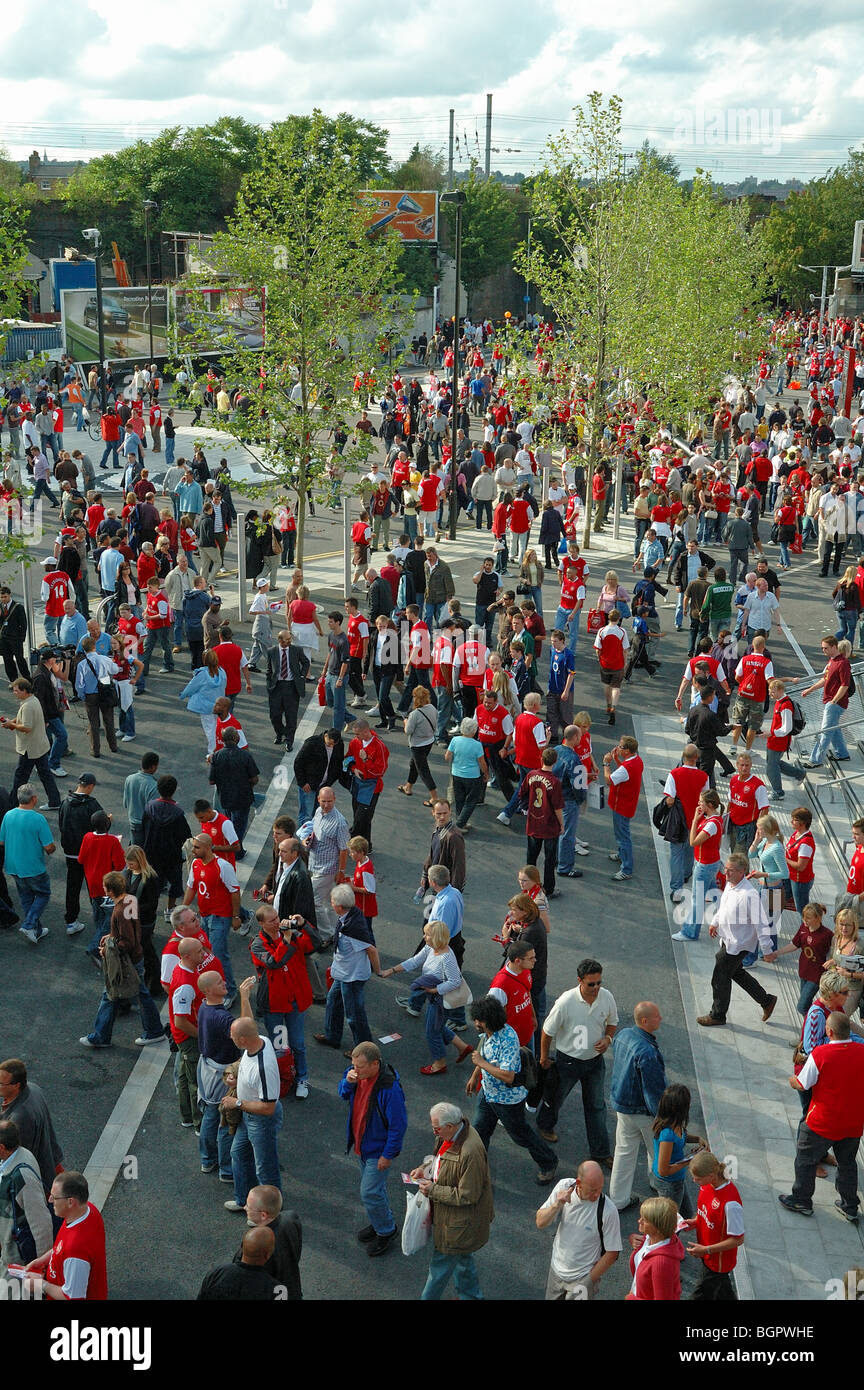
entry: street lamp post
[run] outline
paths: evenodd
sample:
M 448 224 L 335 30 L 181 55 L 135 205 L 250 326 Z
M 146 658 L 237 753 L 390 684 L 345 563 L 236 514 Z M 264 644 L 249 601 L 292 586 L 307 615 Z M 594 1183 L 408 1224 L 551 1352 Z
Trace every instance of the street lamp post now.
M 151 200 L 144 200 L 143 205 L 145 225 L 146 259 L 147 281 L 148 312 L 149 348 L 150 357 L 148 365 L 154 361 L 154 349 L 152 319 L 153 312 L 152 305 L 151 245 L 150 240 L 150 214 L 157 209 L 157 204 Z
M 104 320 L 101 257 L 102 238 L 99 229 L 94 227 L 83 230 L 82 234 L 86 240 L 93 243 L 93 258 L 95 266 L 97 310 L 97 324 L 99 358 L 98 371 L 100 410 L 103 415 L 107 412 L 107 389 L 106 380 Z
M 456 210 L 454 317 L 451 418 L 450 502 L 449 538 L 455 541 L 456 535 L 458 465 L 456 456 L 458 427 L 458 365 L 460 280 L 461 268 L 462 216 L 467 196 L 462 189 L 439 194 L 440 202 L 453 204 Z

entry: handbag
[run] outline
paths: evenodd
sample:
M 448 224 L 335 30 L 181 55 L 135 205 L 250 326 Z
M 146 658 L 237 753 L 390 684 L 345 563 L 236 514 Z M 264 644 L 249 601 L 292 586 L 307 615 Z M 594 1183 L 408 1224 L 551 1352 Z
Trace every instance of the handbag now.
M 606 624 L 607 619 L 605 613 L 599 609 L 591 609 L 588 614 L 586 629 L 589 634 L 595 634 L 601 630 Z
M 473 993 L 462 975 L 460 984 L 456 989 L 441 996 L 441 1001 L 444 1008 L 451 1010 L 469 1006 L 473 1001 Z
M 716 508 L 706 508 L 702 510 L 702 515 L 705 519 L 714 520 L 718 518 L 718 512 Z
M 317 683 L 317 693 L 319 706 L 324 707 L 326 704 L 326 677 L 321 675 Z
M 85 660 L 91 671 L 97 677 L 97 694 L 100 705 L 112 708 L 119 706 L 120 702 L 120 693 L 116 684 L 107 673 L 103 676 L 99 675 L 89 658 L 85 656 Z
M 516 587 L 516 591 L 517 595 L 530 595 L 532 592 L 532 586 L 525 581 L 520 581 Z
M 105 941 L 102 961 L 106 993 L 110 1001 L 130 1000 L 138 996 L 141 986 L 141 981 L 129 957 L 110 933 Z
M 426 1246 L 432 1227 L 431 1201 L 421 1191 L 406 1194 L 406 1214 L 402 1230 L 401 1241 L 403 1254 L 410 1256 L 419 1252 Z
M 587 804 L 590 809 L 599 810 L 603 808 L 605 803 L 605 786 L 598 780 L 589 785 L 587 792 Z

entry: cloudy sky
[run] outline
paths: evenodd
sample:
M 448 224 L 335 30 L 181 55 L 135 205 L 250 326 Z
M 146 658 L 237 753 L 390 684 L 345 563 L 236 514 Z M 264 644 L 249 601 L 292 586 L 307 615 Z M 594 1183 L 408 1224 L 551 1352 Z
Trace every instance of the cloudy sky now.
M 851 75 L 841 77 L 842 54 L 858 52 L 861 21 L 858 0 L 838 0 L 814 23 L 812 6 L 792 0 L 781 6 L 729 0 L 720 8 L 703 0 L 614 0 L 604 5 L 558 0 L 476 0 L 463 8 L 460 29 L 452 34 L 452 11 L 414 0 L 397 5 L 376 0 L 261 0 L 239 5 L 219 0 L 150 0 L 131 11 L 106 0 L 51 7 L 24 0 L 3 22 L 7 53 L 17 52 L 20 62 L 6 64 L 0 92 L 0 140 L 15 159 L 36 148 L 58 159 L 82 158 L 151 135 L 168 124 L 201 124 L 230 113 L 264 123 L 318 106 L 331 115 L 343 109 L 388 127 L 393 157 L 403 157 L 416 140 L 446 151 L 449 108 L 456 110 L 457 168 L 483 153 L 486 92 L 494 93 L 492 167 L 509 172 L 536 168 L 547 137 L 568 122 L 572 108 L 593 90 L 619 94 L 624 100 L 624 143 L 634 149 L 646 138 L 675 155 L 686 175 L 698 164 L 728 183 L 748 176 L 808 178 L 839 162 L 864 126 L 864 76 L 857 60 Z

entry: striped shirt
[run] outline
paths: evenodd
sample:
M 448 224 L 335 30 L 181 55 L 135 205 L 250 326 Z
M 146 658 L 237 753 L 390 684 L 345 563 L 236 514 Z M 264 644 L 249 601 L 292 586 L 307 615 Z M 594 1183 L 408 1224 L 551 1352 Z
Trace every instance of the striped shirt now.
M 311 874 L 316 876 L 332 874 L 338 871 L 340 853 L 347 848 L 350 836 L 347 822 L 342 814 L 335 808 L 325 815 L 318 807 L 313 818 L 313 835 L 310 850 L 309 868 Z

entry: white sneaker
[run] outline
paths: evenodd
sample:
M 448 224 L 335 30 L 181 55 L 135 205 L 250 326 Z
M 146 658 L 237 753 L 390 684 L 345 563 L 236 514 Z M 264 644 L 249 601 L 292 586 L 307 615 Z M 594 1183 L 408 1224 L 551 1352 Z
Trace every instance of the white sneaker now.
M 297 1082 L 295 1092 L 296 1099 L 307 1099 L 309 1092 L 308 1080 L 302 1080 Z
M 85 924 L 79 921 L 76 921 L 67 925 L 66 930 L 67 936 L 71 937 L 78 934 L 85 929 Z
M 68 772 L 62 767 L 58 767 L 51 770 L 55 778 L 64 778 L 68 776 Z
M 352 700 L 351 705 L 352 708 L 365 708 L 365 702 L 364 698 L 358 695 Z
M 590 844 L 578 837 L 574 837 L 574 843 L 582 848 L 586 850 L 590 848 Z
M 377 704 L 368 709 L 367 712 L 370 716 L 381 713 Z
M 690 940 L 694 939 L 687 936 L 682 932 L 680 931 L 672 934 L 671 939 L 674 941 L 684 941 Z
M 167 1041 L 163 1033 L 154 1037 L 147 1037 L 141 1036 L 134 1039 L 135 1045 L 142 1047 Z
M 577 842 L 574 846 L 574 851 L 577 855 L 582 856 L 587 856 L 589 852 L 588 848 L 587 848 Z
M 496 819 L 501 823 L 508 826 L 511 824 L 510 817 L 506 815 L 503 811 L 497 815 Z
M 126 734 L 122 734 L 120 741 L 127 742 L 134 741 L 136 735 Z

